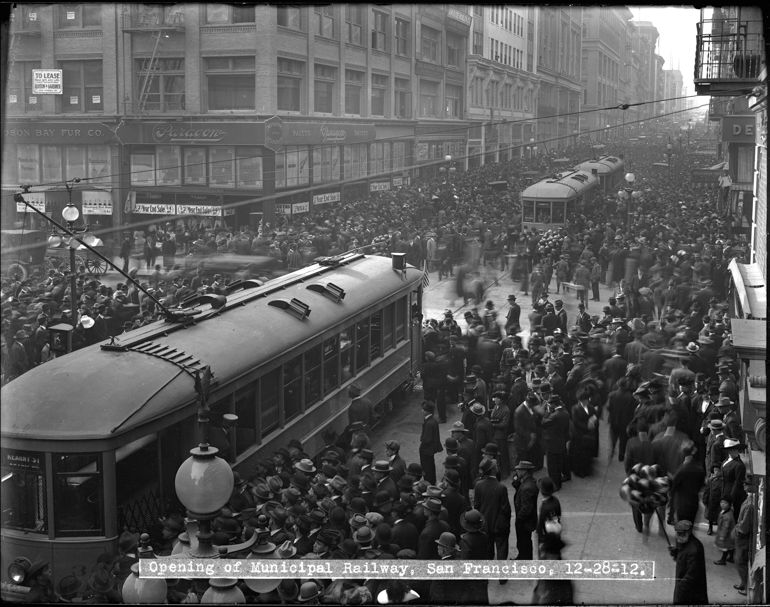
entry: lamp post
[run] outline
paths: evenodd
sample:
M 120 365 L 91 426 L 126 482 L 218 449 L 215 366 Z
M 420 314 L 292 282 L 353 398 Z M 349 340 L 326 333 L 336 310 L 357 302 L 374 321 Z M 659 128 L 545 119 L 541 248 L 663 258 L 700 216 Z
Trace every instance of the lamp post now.
M 635 177 L 634 173 L 630 172 L 625 175 L 626 187 L 618 192 L 619 199 L 624 200 L 626 207 L 626 216 L 627 232 L 631 234 L 631 213 L 630 209 L 631 201 L 639 199 L 642 192 L 634 189 Z
M 82 244 L 75 236 L 71 236 L 66 243 L 69 249 L 70 283 L 70 291 L 71 323 L 74 329 L 77 324 L 77 316 L 76 312 L 77 294 L 76 251 Z M 75 223 L 81 214 L 72 202 L 72 184 L 81 182 L 81 178 L 75 178 L 64 183 L 68 193 L 68 203 L 62 211 L 62 216 L 67 225 L 67 229 L 72 233 L 79 231 L 84 232 L 88 232 L 88 225 L 81 229 L 75 229 Z M 88 240 L 88 244 L 93 244 L 96 239 L 92 234 L 86 234 L 83 240 Z M 62 242 L 61 238 L 57 235 L 52 238 L 51 244 L 58 244 Z
M 131 573 L 124 583 L 121 591 L 123 599 L 127 604 L 151 604 L 164 603 L 167 595 L 167 581 L 162 578 L 139 578 L 139 563 L 131 565 Z M 157 558 L 149 544 L 149 535 L 144 533 L 140 536 L 139 559 L 153 559 Z
M 447 154 L 444 159 L 446 163 L 446 167 L 441 165 L 439 168 L 439 172 L 446 177 L 444 183 L 448 185 L 451 183 L 450 176 L 457 170 L 453 164 L 451 155 Z
M 670 175 L 672 159 L 673 154 L 672 153 L 673 146 L 670 142 L 670 139 L 669 142 L 666 147 L 667 151 L 666 156 L 668 168 L 668 176 L 670 182 Z
M 611 126 L 612 125 L 608 124 L 606 126 L 606 141 L 610 142 L 609 141 L 610 137 L 610 133 L 609 128 L 610 130 Z

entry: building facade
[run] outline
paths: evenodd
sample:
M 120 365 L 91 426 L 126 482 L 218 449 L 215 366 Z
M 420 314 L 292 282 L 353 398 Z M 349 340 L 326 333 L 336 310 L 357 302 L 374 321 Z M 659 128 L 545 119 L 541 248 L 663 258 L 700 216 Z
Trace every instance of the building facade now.
M 467 67 L 468 97 L 468 119 L 471 125 L 468 144 L 468 166 L 476 166 L 488 162 L 504 161 L 515 155 L 520 156 L 524 151 L 524 145 L 535 137 L 535 102 L 539 85 L 534 45 L 538 13 L 534 7 L 516 6 L 487 6 L 475 5 L 472 12 L 473 20 Z
M 639 58 L 640 81 L 638 91 L 642 96 L 638 98 L 638 102 L 657 100 L 657 86 L 658 82 L 656 74 L 657 65 L 656 52 L 659 35 L 657 28 L 649 21 L 633 21 L 636 39 L 634 46 L 638 48 Z M 654 103 L 641 106 L 641 117 L 647 119 L 651 118 L 656 115 Z M 642 128 L 642 132 L 652 132 L 651 123 L 647 123 Z
M 580 119 L 578 115 L 582 93 L 581 77 L 582 19 L 583 8 L 579 6 L 542 6 L 538 8 L 537 47 L 537 72 L 540 79 L 537 101 L 537 141 L 544 144 L 537 146 L 540 152 L 568 146 L 576 140 L 580 130 Z
M 3 188 L 59 182 L 40 197 L 48 213 L 56 213 L 67 193 L 60 182 L 78 177 L 84 180 L 72 191 L 76 206 L 90 199 L 83 213 L 102 213 L 101 224 L 118 230 L 124 223 L 162 221 L 173 215 L 187 215 L 240 226 L 277 213 L 300 215 L 321 204 L 336 204 L 349 194 L 396 188 L 415 174 L 406 169 L 443 158 L 446 153 L 462 154 L 466 147 L 466 60 L 471 19 L 463 5 L 414 5 L 240 6 L 221 4 L 104 4 L 21 5 L 12 12 L 8 91 L 4 100 Z M 60 94 L 33 94 L 33 70 L 63 70 Z M 14 210 L 3 220 L 20 221 Z

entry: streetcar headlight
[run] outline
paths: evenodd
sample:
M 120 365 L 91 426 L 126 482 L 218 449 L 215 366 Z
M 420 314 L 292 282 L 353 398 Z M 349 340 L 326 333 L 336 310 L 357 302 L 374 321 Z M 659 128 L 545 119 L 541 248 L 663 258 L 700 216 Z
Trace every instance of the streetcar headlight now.
M 8 569 L 8 574 L 13 583 L 20 584 L 24 581 L 27 576 L 27 574 L 31 567 L 31 562 L 24 557 L 17 557 L 11 564 Z

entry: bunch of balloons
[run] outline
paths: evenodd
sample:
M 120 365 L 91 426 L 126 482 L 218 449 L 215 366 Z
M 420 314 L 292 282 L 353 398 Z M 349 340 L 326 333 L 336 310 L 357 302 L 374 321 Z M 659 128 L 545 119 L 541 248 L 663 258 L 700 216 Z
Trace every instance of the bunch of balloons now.
M 660 469 L 658 465 L 643 465 L 639 463 L 632 468 L 631 474 L 624 481 L 620 489 L 620 498 L 637 508 L 643 513 L 652 513 L 657 507 L 665 505 L 668 501 L 668 494 L 670 487 L 669 477 L 660 475 Z

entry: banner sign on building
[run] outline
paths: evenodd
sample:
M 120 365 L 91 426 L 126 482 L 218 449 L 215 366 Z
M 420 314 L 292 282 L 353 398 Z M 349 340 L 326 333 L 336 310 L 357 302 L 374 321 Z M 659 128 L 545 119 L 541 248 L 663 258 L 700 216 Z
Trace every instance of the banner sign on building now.
M 81 193 L 82 199 L 82 209 L 83 215 L 113 215 L 112 204 L 112 198 L 110 193 L 105 191 L 84 191 Z
M 316 205 L 324 204 L 334 202 L 338 202 L 341 200 L 341 196 L 340 192 L 333 192 L 313 196 L 313 204 Z
M 62 69 L 33 69 L 32 74 L 33 94 L 63 94 L 62 79 Z
M 295 203 L 291 205 L 292 213 L 295 214 L 301 213 L 305 213 L 310 211 L 310 202 L 302 202 L 300 203 Z
M 178 215 L 194 215 L 201 216 L 220 217 L 222 214 L 222 210 L 220 206 L 204 205 L 193 205 L 177 204 L 176 207 Z
M 24 193 L 24 200 L 39 211 L 45 213 L 46 209 L 45 197 L 45 193 L 41 192 L 34 193 L 30 192 Z M 17 202 L 17 211 L 24 213 L 33 213 L 35 212 L 22 202 Z
M 134 206 L 134 212 L 139 213 L 155 215 L 176 215 L 176 205 L 172 204 L 152 203 L 141 203 L 137 202 Z
M 370 184 L 370 192 L 387 191 L 391 189 L 391 182 L 374 182 Z
M 392 185 L 395 187 L 399 187 L 403 185 L 403 177 L 393 177 L 392 181 Z
M 287 215 L 291 215 L 292 208 L 292 204 L 283 204 L 279 203 L 275 205 L 275 213 L 280 214 Z
M 723 116 L 722 121 L 722 142 L 743 143 L 753 144 L 755 140 L 755 117 L 753 116 Z

